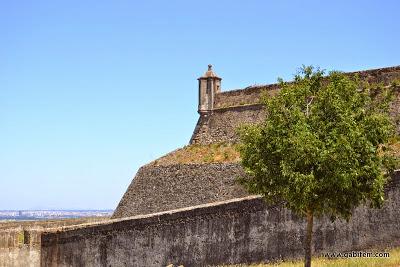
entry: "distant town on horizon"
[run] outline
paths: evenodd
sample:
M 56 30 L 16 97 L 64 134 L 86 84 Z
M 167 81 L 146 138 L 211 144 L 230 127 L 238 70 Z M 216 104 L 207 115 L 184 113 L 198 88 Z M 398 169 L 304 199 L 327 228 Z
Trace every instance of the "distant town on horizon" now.
M 112 209 L 100 210 L 75 210 L 48 209 L 44 210 L 0 210 L 0 221 L 12 221 L 35 220 L 69 219 L 73 218 L 94 217 L 107 217 L 112 215 L 113 211 Z

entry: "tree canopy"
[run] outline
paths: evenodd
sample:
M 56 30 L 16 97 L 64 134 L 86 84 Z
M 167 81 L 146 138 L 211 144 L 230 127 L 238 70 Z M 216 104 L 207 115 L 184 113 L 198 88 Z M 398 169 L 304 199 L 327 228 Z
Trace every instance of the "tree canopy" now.
M 384 199 L 384 187 L 394 166 L 394 158 L 389 152 L 387 143 L 395 134 L 395 126 L 393 120 L 389 115 L 389 107 L 393 93 L 392 86 L 370 85 L 361 81 L 355 76 L 351 76 L 338 72 L 331 72 L 326 78 L 323 71 L 309 67 L 303 67 L 293 82 L 287 83 L 280 81 L 281 90 L 275 97 L 263 97 L 266 110 L 265 121 L 261 124 L 244 126 L 239 131 L 241 143 L 239 148 L 243 166 L 247 175 L 240 180 L 251 193 L 261 194 L 269 203 L 283 202 L 290 209 L 301 215 L 307 215 L 309 225 L 311 222 L 310 235 L 312 231 L 312 217 L 322 215 L 327 215 L 333 218 L 342 217 L 347 219 L 351 216 L 353 208 L 369 200 L 372 206 L 380 207 Z

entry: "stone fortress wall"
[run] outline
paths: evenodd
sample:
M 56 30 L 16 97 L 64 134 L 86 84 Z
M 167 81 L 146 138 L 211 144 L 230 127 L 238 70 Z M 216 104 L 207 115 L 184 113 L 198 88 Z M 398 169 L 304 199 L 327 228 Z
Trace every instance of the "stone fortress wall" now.
M 83 226 L 45 234 L 42 237 L 41 266 L 111 266 L 153 267 L 172 265 L 177 266 L 213 266 L 227 264 L 253 263 L 292 258 L 302 258 L 305 221 L 288 210 L 278 206 L 267 206 L 259 196 L 250 196 L 242 198 L 207 204 L 159 213 L 116 219 L 107 222 Z M 383 249 L 400 245 L 400 182 L 400 172 L 397 172 L 386 190 L 387 199 L 382 209 L 371 209 L 364 205 L 357 208 L 348 223 L 342 220 L 331 221 L 326 217 L 315 219 L 313 245 L 314 254 L 343 251 L 364 251 L 372 247 Z
M 214 105 L 212 110 L 205 114 L 201 113 L 194 132 L 190 141 L 191 144 L 207 144 L 217 142 L 233 142 L 237 141 L 237 136 L 235 133 L 237 127 L 244 123 L 255 123 L 261 121 L 264 116 L 264 112 L 263 107 L 260 103 L 260 98 L 264 91 L 271 97 L 279 91 L 279 84 L 273 84 L 271 85 L 257 86 L 236 90 L 216 93 L 214 97 Z M 349 75 L 358 75 L 361 80 L 371 83 L 382 83 L 386 85 L 390 84 L 393 80 L 400 80 L 400 66 L 347 73 Z M 400 95 L 397 95 L 393 109 L 393 114 L 400 114 Z
M 112 218 L 119 218 L 163 211 L 218 201 L 222 201 L 247 195 L 234 181 L 239 176 L 244 173 L 239 163 L 214 163 L 212 164 L 178 164 L 171 166 L 157 166 L 149 164 L 140 169 L 121 200 Z M 276 84 L 263 86 L 253 87 L 245 89 L 223 92 L 218 92 L 212 97 L 213 103 L 212 109 L 206 110 L 199 110 L 200 117 L 190 142 L 193 145 L 204 145 L 212 143 L 225 142 L 237 142 L 236 128 L 244 123 L 258 123 L 264 118 L 265 114 L 263 107 L 260 103 L 260 96 L 265 91 L 270 97 L 277 93 L 280 87 Z M 349 75 L 359 74 L 360 78 L 371 83 L 379 83 L 388 84 L 396 80 L 400 80 L 400 66 L 394 67 L 349 73 Z M 393 116 L 400 114 L 400 92 L 392 108 Z M 200 101 L 210 102 L 204 97 Z M 210 79 L 217 77 L 213 72 Z
M 45 233 L 41 237 L 41 266 L 165 266 L 169 264 L 182 264 L 186 266 L 197 266 L 257 262 L 300 257 L 303 252 L 302 244 L 305 221 L 284 208 L 277 206 L 266 206 L 259 196 L 249 196 L 235 181 L 237 176 L 243 175 L 243 170 L 238 163 L 226 163 L 200 164 L 173 164 L 160 166 L 151 163 L 140 168 L 137 174 L 121 200 L 111 221 Z M 358 250 L 374 247 L 400 246 L 400 172 L 396 172 L 392 181 L 386 189 L 387 199 L 383 209 L 379 210 L 370 209 L 365 205 L 356 209 L 349 223 L 339 220 L 332 222 L 326 218 L 317 219 L 315 227 L 314 250 L 317 254 L 323 252 Z M 208 73 L 199 79 L 200 101 L 204 101 L 199 107 L 200 117 L 195 129 L 190 144 L 199 146 L 219 142 L 236 142 L 237 138 L 235 132 L 236 127 L 243 123 L 257 123 L 264 117 L 264 111 L 258 100 L 263 90 L 273 95 L 279 89 L 277 85 L 271 85 L 224 92 L 220 92 L 221 79 L 209 69 Z M 400 66 L 396 67 L 357 72 L 362 79 L 372 82 L 381 82 L 385 84 L 400 78 Z M 392 107 L 393 116 L 400 114 L 400 103 L 398 95 Z
M 258 196 L 251 196 L 234 181 L 245 173 L 238 162 L 232 163 L 148 165 L 142 167 L 127 190 L 110 221 L 99 223 L 100 218 L 90 218 L 67 220 L 31 222 L 14 222 L 0 223 L 0 266 L 110 266 L 164 266 L 171 263 L 189 266 L 266 261 L 301 257 L 304 221 L 282 207 L 266 206 Z M 280 90 L 277 84 L 221 92 L 221 79 L 211 71 L 199 80 L 201 89 L 204 94 L 200 99 L 205 105 L 199 105 L 200 117 L 189 144 L 202 145 L 223 142 L 233 143 L 237 141 L 236 128 L 244 123 L 259 123 L 265 114 L 259 100 L 263 91 L 272 96 Z M 316 221 L 314 249 L 317 253 L 324 252 L 354 250 L 380 246 L 386 247 L 400 245 L 400 213 L 400 172 L 397 172 L 392 182 L 387 188 L 387 199 L 383 210 L 372 210 L 364 206 L 357 208 L 349 224 L 339 220 L 332 224 L 326 217 Z M 350 73 L 349 75 L 358 74 L 362 79 L 372 83 L 381 82 L 386 85 L 395 80 L 400 80 L 400 66 Z M 399 93 L 392 106 L 392 116 L 400 115 L 400 100 Z M 206 82 L 210 79 L 215 79 L 215 83 Z

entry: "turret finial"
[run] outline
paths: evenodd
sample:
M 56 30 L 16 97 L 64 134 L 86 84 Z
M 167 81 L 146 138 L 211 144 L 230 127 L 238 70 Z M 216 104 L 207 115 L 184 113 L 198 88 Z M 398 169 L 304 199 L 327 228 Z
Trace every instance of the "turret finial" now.
M 208 71 L 211 71 L 212 69 L 212 65 L 210 64 L 208 64 Z

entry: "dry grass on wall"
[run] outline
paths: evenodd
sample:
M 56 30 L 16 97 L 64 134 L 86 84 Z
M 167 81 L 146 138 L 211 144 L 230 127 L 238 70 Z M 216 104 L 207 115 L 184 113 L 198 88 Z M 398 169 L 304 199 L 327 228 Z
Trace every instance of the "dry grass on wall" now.
M 390 142 L 390 146 L 392 150 L 394 155 L 398 158 L 400 158 L 400 137 L 395 138 L 397 139 L 392 139 Z
M 215 144 L 203 145 L 189 145 L 178 149 L 158 159 L 151 162 L 150 165 L 162 165 L 179 164 L 202 163 L 217 163 L 240 162 L 240 155 L 238 151 L 238 145 L 229 143 L 213 143 Z M 400 137 L 390 140 L 390 146 L 394 155 L 400 158 Z
M 157 165 L 183 164 L 200 163 L 217 163 L 240 162 L 240 155 L 237 149 L 237 145 L 228 143 L 213 143 L 215 144 L 203 145 L 189 145 L 174 151 L 150 163 L 150 164 Z
M 215 143 L 207 145 L 189 145 L 171 152 L 160 158 L 150 163 L 152 165 L 160 165 L 183 164 L 188 164 L 215 163 L 221 163 L 240 162 L 240 155 L 237 149 L 238 145 L 234 144 L 221 142 L 222 143 Z M 400 158 L 400 138 L 390 140 L 391 153 L 393 153 L 396 157 Z

